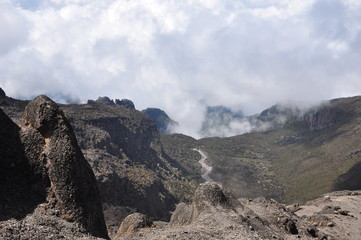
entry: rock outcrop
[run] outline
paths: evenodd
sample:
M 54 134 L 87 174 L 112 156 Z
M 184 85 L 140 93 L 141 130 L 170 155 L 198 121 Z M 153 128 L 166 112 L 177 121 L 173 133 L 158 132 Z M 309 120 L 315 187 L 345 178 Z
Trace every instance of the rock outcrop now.
M 142 228 L 148 228 L 152 226 L 153 222 L 150 218 L 143 214 L 137 213 L 133 213 L 125 218 L 122 222 L 122 223 L 114 239 L 120 238 L 125 235 L 130 234 L 139 230 Z
M 104 97 L 100 97 L 95 101 L 98 103 L 104 104 L 107 105 L 113 105 L 115 104 L 114 101 L 109 98 L 110 97 L 105 96 Z
M 115 99 L 115 104 L 122 106 L 126 108 L 132 109 L 135 110 L 135 108 L 134 104 L 131 100 L 127 99 L 121 99 L 123 100 Z
M 311 131 L 324 129 L 329 127 L 333 125 L 337 122 L 341 120 L 344 114 L 342 110 L 341 109 L 325 107 L 314 113 L 305 116 L 305 119 L 307 122 Z
M 94 174 L 84 157 L 79 147 L 71 126 L 64 114 L 55 102 L 45 96 L 40 96 L 28 103 L 23 116 L 25 126 L 21 128 L 15 125 L 1 110 L 0 114 L 1 128 L 1 152 L 3 164 L 1 176 L 0 206 L 6 210 L 1 211 L 1 220 L 7 220 L 14 217 L 20 221 L 11 222 L 12 228 L 7 228 L 6 222 L 1 222 L 1 226 L 5 226 L 0 234 L 5 239 L 16 239 L 17 234 L 21 236 L 23 231 L 30 231 L 28 239 L 40 239 L 43 233 L 32 234 L 31 231 L 38 231 L 37 224 L 44 225 L 48 232 L 55 232 L 57 227 L 63 226 L 57 237 L 48 239 L 56 239 L 68 234 L 80 237 L 84 232 L 96 237 L 108 238 L 102 208 L 99 191 Z M 11 230 L 11 238 L 6 238 Z M 69 229 L 63 225 L 68 225 Z
M 98 99 L 94 101 L 95 100 L 89 100 L 88 99 L 87 104 L 93 105 L 97 104 L 101 104 L 110 106 L 117 105 L 122 106 L 129 109 L 135 110 L 135 108 L 134 103 L 130 100 L 126 99 L 118 100 L 120 99 L 115 99 L 115 101 L 111 100 L 109 97 L 105 96 L 103 97 L 98 97 Z
M 148 108 L 144 110 L 142 110 L 142 113 L 146 114 L 148 116 L 153 120 L 155 121 L 157 128 L 160 133 L 167 134 L 171 133 L 171 128 L 178 125 L 178 123 L 170 118 L 163 110 L 156 108 Z
M 186 224 L 190 224 L 196 221 L 197 219 L 202 213 L 211 209 L 219 207 L 231 209 L 232 208 L 242 208 L 243 206 L 236 201 L 231 202 L 231 198 L 227 198 L 219 186 L 215 183 L 211 182 L 207 182 L 199 185 L 194 195 L 192 204 L 189 205 L 182 203 L 179 204 L 173 214 L 169 224 L 171 226 L 178 226 Z
M 103 237 L 107 237 L 107 233 L 103 215 L 99 191 L 97 186 L 95 177 L 89 165 L 85 159 L 79 147 L 71 126 L 64 114 L 57 105 L 57 104 L 45 96 L 39 96 L 29 103 L 25 110 L 23 117 L 25 125 L 28 127 L 24 129 L 23 139 L 26 147 L 25 152 L 30 162 L 35 163 L 36 169 L 41 171 L 42 176 L 48 176 L 50 183 L 50 191 L 48 194 L 48 201 L 54 205 L 64 219 L 80 223 L 88 231 L 96 236 Z M 43 151 L 40 153 L 39 144 L 43 140 Z M 35 153 L 33 149 L 38 149 Z
M 6 96 L 5 92 L 1 87 L 0 89 L 0 98 L 1 98 Z

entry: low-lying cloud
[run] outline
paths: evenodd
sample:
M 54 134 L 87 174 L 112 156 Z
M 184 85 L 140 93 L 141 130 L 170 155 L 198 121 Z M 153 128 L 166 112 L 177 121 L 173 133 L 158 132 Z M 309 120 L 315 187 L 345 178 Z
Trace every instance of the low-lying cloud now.
M 288 101 L 284 101 L 274 105 L 271 107 L 251 116 L 246 116 L 241 112 L 234 112 L 230 109 L 223 106 L 208 107 L 200 131 L 198 132 L 200 137 L 228 137 L 251 132 L 260 132 L 272 130 L 284 126 L 287 122 L 296 120 L 297 121 L 303 121 L 307 120 L 307 116 L 314 113 L 321 106 L 328 103 L 327 101 L 321 102 L 310 102 Z
M 295 0 L 275 1 L 265 0 L 223 1 L 217 0 L 187 1 L 137 0 L 38 0 L 34 1 L 16 0 L 5 0 L 0 3 L 0 85 L 11 97 L 28 98 L 45 93 L 59 101 L 67 101 L 95 99 L 99 96 L 108 96 L 112 98 L 127 98 L 133 100 L 137 108 L 156 107 L 163 109 L 179 124 L 177 131 L 197 137 L 203 121 L 207 106 L 224 105 L 237 111 L 241 110 L 248 115 L 256 113 L 276 103 L 287 99 L 313 101 L 361 94 L 361 69 L 359 65 L 361 58 L 361 2 L 353 0 Z

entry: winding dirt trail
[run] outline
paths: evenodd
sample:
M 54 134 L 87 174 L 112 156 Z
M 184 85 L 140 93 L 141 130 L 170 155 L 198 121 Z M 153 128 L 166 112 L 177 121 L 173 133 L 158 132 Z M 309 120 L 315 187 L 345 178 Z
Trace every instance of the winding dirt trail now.
M 201 158 L 198 162 L 201 164 L 202 168 L 202 172 L 201 177 L 207 182 L 213 182 L 217 183 L 221 188 L 222 186 L 223 185 L 213 180 L 210 176 L 210 175 L 212 171 L 212 166 L 208 165 L 205 161 L 207 158 L 206 154 L 201 150 L 199 149 L 194 148 L 193 150 L 198 152 L 201 156 Z

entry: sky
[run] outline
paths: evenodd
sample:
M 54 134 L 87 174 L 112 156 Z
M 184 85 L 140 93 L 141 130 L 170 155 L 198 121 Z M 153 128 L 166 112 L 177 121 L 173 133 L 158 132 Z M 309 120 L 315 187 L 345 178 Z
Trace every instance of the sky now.
M 107 96 L 113 99 L 131 99 L 139 111 L 148 107 L 157 107 L 166 111 L 171 118 L 179 122 L 177 131 L 197 137 L 207 106 L 224 105 L 236 111 L 240 110 L 249 115 L 259 112 L 281 101 L 317 101 L 361 94 L 361 1 L 355 0 L 100 0 L 0 0 L 0 85 L 10 97 L 29 99 L 41 94 L 46 94 L 59 102 L 84 102 L 88 99 L 96 99 L 100 96 Z

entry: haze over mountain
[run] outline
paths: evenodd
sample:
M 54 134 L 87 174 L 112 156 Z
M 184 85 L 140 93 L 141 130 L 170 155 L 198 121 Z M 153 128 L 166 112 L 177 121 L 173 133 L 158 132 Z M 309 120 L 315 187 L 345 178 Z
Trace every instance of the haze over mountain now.
M 207 111 L 204 118 L 201 129 L 199 131 L 199 135 L 202 137 L 229 137 L 251 132 L 260 132 L 272 130 L 281 127 L 291 120 L 295 120 L 302 119 L 307 112 L 314 110 L 323 105 L 327 105 L 327 100 L 319 103 L 303 102 L 285 101 L 276 104 L 266 109 L 259 113 L 249 116 L 245 116 L 241 111 L 235 112 L 228 108 L 223 106 L 219 106 L 207 107 Z
M 252 115 L 286 99 L 308 101 L 314 101 L 361 94 L 360 67 L 361 58 L 360 51 L 361 39 L 360 20 L 361 2 L 353 0 L 297 0 L 275 1 L 264 0 L 230 1 L 209 0 L 197 1 L 166 1 L 158 0 L 142 1 L 106 0 L 102 1 L 88 0 L 6 0 L 0 2 L 0 73 L 1 85 L 10 96 L 26 99 L 45 93 L 58 102 L 82 102 L 102 96 L 131 99 L 140 110 L 152 106 L 162 109 L 179 124 L 177 131 L 197 137 L 208 106 L 224 105 L 236 112 L 240 110 L 246 115 Z
M 361 0 L 247 0 L 232 1 L 212 0 L 1 0 L 0 8 L 0 163 L 0 239 L 8 240 L 19 239 L 111 239 L 263 239 L 356 239 L 360 236 L 361 182 Z

